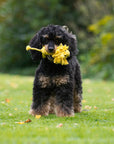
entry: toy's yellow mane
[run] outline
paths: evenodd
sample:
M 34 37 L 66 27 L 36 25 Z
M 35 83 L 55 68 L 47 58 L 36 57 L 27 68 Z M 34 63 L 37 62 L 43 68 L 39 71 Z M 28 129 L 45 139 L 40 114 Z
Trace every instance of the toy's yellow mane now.
M 57 48 L 55 52 L 56 53 L 48 53 L 45 48 L 45 46 L 41 49 L 33 48 L 28 45 L 26 48 L 27 52 L 29 50 L 34 50 L 38 51 L 42 53 L 42 57 L 45 58 L 47 57 L 45 56 L 51 55 L 52 56 L 54 60 L 52 61 L 56 64 L 67 65 L 69 64 L 66 58 L 70 56 L 70 53 L 68 49 L 69 47 L 65 45 L 60 44 Z

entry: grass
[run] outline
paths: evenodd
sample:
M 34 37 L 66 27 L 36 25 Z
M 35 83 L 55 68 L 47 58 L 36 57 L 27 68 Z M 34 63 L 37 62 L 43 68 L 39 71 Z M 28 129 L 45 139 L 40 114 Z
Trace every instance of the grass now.
M 33 143 L 39 144 L 72 144 L 76 143 L 85 144 L 110 144 L 114 143 L 114 105 L 114 82 L 96 81 L 91 80 L 87 79 L 83 80 L 83 85 L 84 91 L 83 98 L 84 96 L 83 105 L 83 109 L 86 110 L 81 113 L 75 114 L 75 117 L 70 117 L 60 118 L 50 114 L 47 118 L 42 116 L 39 120 L 28 114 L 30 108 L 32 96 L 32 85 L 34 77 L 14 75 L 0 74 L 0 144 L 22 144 L 20 143 L 27 144 L 35 144 Z M 24 121 L 28 119 L 28 118 L 32 120 L 32 122 L 23 124 L 21 125 L 14 122 Z M 56 126 L 62 122 L 63 126 L 58 128 Z

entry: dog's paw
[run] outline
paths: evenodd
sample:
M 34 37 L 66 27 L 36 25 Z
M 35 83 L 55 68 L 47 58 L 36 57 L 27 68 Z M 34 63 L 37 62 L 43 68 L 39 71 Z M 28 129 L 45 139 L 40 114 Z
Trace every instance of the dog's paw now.
M 33 116 L 37 115 L 36 111 L 32 109 L 29 111 L 29 114 Z
M 82 106 L 80 102 L 78 105 L 77 103 L 74 107 L 74 112 L 77 113 L 83 112 L 82 111 Z
M 34 116 L 39 115 L 44 116 L 48 116 L 48 113 L 50 112 L 44 111 L 40 111 L 36 109 L 37 110 L 31 109 L 29 112 L 30 115 Z
M 74 110 L 73 109 L 69 109 L 69 107 L 66 111 L 63 107 L 59 106 L 56 106 L 55 113 L 56 111 L 56 116 L 61 117 L 73 117 L 74 115 Z

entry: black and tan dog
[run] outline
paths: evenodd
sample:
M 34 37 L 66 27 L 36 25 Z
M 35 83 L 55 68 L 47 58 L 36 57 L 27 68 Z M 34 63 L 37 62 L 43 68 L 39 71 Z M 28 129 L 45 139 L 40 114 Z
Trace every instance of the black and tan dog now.
M 31 106 L 30 114 L 35 115 L 43 115 L 47 116 L 50 113 L 56 113 L 56 115 L 61 117 L 66 116 L 73 116 L 75 111 L 76 112 L 81 112 L 82 89 L 82 83 L 81 79 L 80 66 L 76 57 L 78 50 L 77 51 L 76 39 L 75 35 L 72 34 L 68 32 L 68 30 L 64 27 L 57 25 L 48 25 L 47 27 L 43 27 L 32 39 L 29 44 L 31 47 L 35 47 L 39 49 L 41 49 L 44 45 L 46 50 L 46 51 L 50 53 L 55 53 L 57 47 L 61 42 L 64 46 L 66 44 L 68 47 L 69 45 L 70 57 L 66 59 L 68 60 L 69 64 L 68 65 L 64 65 L 58 64 L 53 63 L 53 59 L 51 56 L 47 56 L 47 57 L 43 59 L 41 53 L 37 51 L 31 50 L 30 51 L 33 60 L 37 61 L 41 61 L 36 71 L 33 90 L 33 102 Z

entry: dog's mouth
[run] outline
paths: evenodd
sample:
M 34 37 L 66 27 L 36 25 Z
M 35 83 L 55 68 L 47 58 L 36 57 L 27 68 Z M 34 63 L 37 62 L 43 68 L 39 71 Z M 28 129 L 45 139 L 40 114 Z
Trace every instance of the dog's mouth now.
M 55 59 L 50 55 L 47 56 L 47 57 L 49 61 L 53 61 Z
M 56 51 L 55 48 L 51 48 L 49 49 L 48 45 L 49 44 L 45 45 L 45 50 L 51 55 L 47 55 L 47 58 L 48 60 L 53 62 L 54 58 L 52 56 L 55 52 Z

